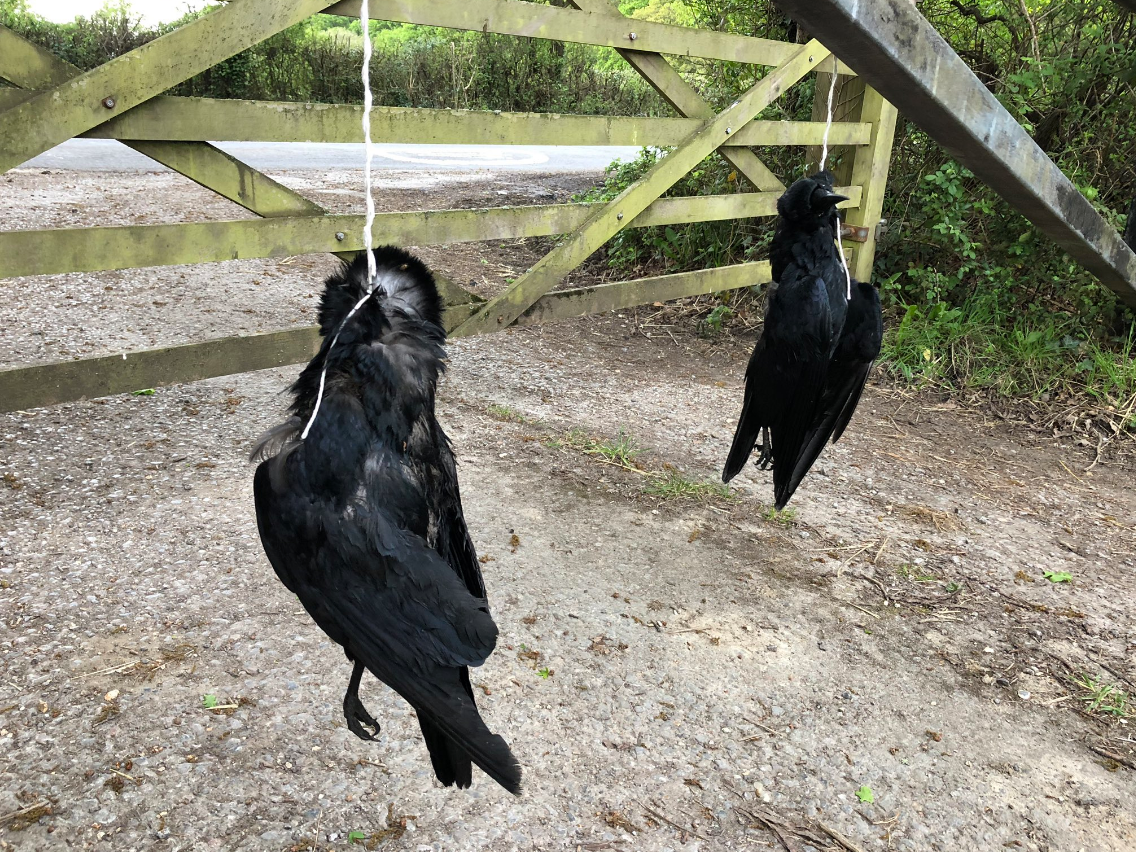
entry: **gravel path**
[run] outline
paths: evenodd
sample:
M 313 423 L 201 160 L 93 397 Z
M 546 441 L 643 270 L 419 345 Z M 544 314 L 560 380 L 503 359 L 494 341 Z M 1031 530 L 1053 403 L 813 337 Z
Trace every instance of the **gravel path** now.
M 507 737 L 526 770 L 524 795 L 513 799 L 480 774 L 469 792 L 437 787 L 412 714 L 381 684 L 365 682 L 364 701 L 383 725 L 380 743 L 362 743 L 345 730 L 339 706 L 349 666 L 274 577 L 256 540 L 247 452 L 257 433 L 280 418 L 289 368 L 0 417 L 0 822 L 0 849 L 346 849 L 352 831 L 373 847 L 395 850 L 980 850 L 1131 850 L 1136 843 L 1131 724 L 1084 713 L 1070 675 L 1081 672 L 1121 686 L 1134 680 L 1132 465 L 1117 461 L 1083 473 L 1090 460 L 953 404 L 871 387 L 851 431 L 795 497 L 796 518 L 765 520 L 768 475 L 748 470 L 731 498 L 667 499 L 647 492 L 656 482 L 712 480 L 727 449 L 750 340 L 708 341 L 629 313 L 453 343 L 439 411 L 458 451 L 465 507 L 501 632 L 497 652 L 473 676 L 489 726 Z M 623 430 L 641 447 L 633 473 L 582 450 Z M 303 269 L 261 285 L 288 306 L 319 284 Z M 194 284 L 228 323 L 229 280 L 198 267 Z M 29 288 L 19 296 L 29 313 L 49 310 L 50 290 Z M 1046 583 L 1044 569 L 1071 572 L 1073 583 Z

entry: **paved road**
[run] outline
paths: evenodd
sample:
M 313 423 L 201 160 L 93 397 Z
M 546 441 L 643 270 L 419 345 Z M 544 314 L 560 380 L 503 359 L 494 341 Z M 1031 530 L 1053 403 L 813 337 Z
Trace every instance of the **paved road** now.
M 614 159 L 631 159 L 639 149 L 631 147 L 590 147 L 375 144 L 374 168 L 390 170 L 474 172 L 480 170 L 509 170 L 553 172 L 600 171 Z M 258 169 L 276 172 L 305 169 L 362 169 L 364 153 L 362 144 L 219 142 L 218 146 Z M 165 170 L 153 161 L 114 140 L 74 139 L 60 145 L 24 164 L 24 168 L 47 168 L 92 171 L 134 171 Z

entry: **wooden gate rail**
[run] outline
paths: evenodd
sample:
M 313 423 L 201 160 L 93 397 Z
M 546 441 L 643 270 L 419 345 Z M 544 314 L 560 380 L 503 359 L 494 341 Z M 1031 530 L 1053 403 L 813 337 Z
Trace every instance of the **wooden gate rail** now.
M 370 14 L 375 19 L 612 47 L 679 113 L 677 118 L 611 117 L 378 107 L 371 115 L 372 137 L 379 142 L 448 144 L 647 145 L 674 149 L 615 200 L 602 203 L 388 213 L 376 217 L 375 241 L 421 246 L 566 234 L 553 251 L 489 304 L 443 279 L 447 327 L 458 336 L 769 282 L 768 263 L 751 263 L 575 289 L 555 290 L 566 274 L 622 228 L 771 216 L 784 183 L 750 149 L 757 145 L 818 146 L 825 134 L 824 122 L 764 122 L 755 116 L 799 79 L 818 70 L 853 75 L 818 42 L 801 45 L 626 19 L 604 0 L 568 0 L 575 8 L 546 6 L 517 0 L 370 0 Z M 359 142 L 360 106 L 274 103 L 165 96 L 167 89 L 318 11 L 357 16 L 360 3 L 313 0 L 232 0 L 228 5 L 86 73 L 0 27 L 0 75 L 18 88 L 0 90 L 0 172 L 74 136 L 115 139 L 262 217 L 247 220 L 0 232 L 0 278 L 328 252 L 349 256 L 361 247 L 361 215 L 335 215 L 204 140 Z M 6 411 L 292 363 L 310 358 L 317 340 L 314 328 L 298 329 L 0 371 L 0 410 Z M 832 126 L 829 143 L 854 153 L 846 187 L 850 219 L 867 227 L 868 241 L 852 248 L 861 278 L 871 273 L 872 227 L 879 218 L 895 116 L 892 107 L 867 89 L 858 120 Z M 748 63 L 775 69 L 718 115 L 668 63 L 662 53 Z M 756 191 L 688 198 L 661 196 L 703 158 L 716 151 Z
M 413 144 L 472 144 L 566 146 L 675 146 L 704 122 L 697 119 L 572 115 L 552 113 L 498 113 L 483 111 L 393 107 L 375 107 L 371 117 L 372 137 L 379 142 Z M 171 141 L 222 140 L 226 141 L 359 143 L 362 106 L 348 105 L 247 101 L 161 96 L 119 117 L 78 135 L 82 138 Z M 823 137 L 825 122 L 755 121 L 737 131 L 735 145 L 819 146 Z M 871 128 L 868 122 L 844 122 L 833 125 L 829 145 L 853 146 L 869 144 Z M 35 93 L 19 89 L 0 89 L 0 112 Z
M 779 66 L 795 52 L 797 45 L 755 37 L 695 29 L 610 15 L 534 4 L 517 0 L 371 0 L 369 7 L 370 18 L 377 20 L 544 39 L 612 48 L 633 48 L 637 50 L 670 55 L 723 60 L 769 67 Z M 344 0 L 325 9 L 326 13 L 359 19 L 361 0 Z M 839 73 L 856 74 L 852 69 L 841 63 Z
M 363 215 L 343 214 L 152 225 L 69 228 L 0 232 L 0 278 L 289 256 L 333 251 L 354 252 L 362 248 Z M 380 241 L 417 246 L 552 236 L 576 231 L 600 202 L 491 208 L 377 213 L 373 228 Z M 656 199 L 630 226 L 639 227 L 774 216 L 779 193 L 741 193 L 724 195 Z M 850 199 L 839 206 L 856 207 L 863 191 L 857 185 L 837 188 Z
M 553 289 L 564 277 L 646 209 L 654 201 L 715 150 L 730 136 L 734 128 L 746 124 L 786 89 L 798 81 L 829 54 L 817 41 L 811 41 L 794 52 L 785 63 L 750 89 L 729 107 L 708 121 L 634 183 L 609 202 L 592 212 L 573 234 L 522 275 L 503 293 L 491 300 L 458 329 L 466 334 L 484 333 L 496 327 L 507 327 L 539 298 Z
M 0 371 L 0 413 L 91 398 L 293 364 L 309 360 L 318 349 L 320 338 L 315 326 L 194 343 Z M 517 319 L 516 325 L 531 325 L 692 296 L 721 292 L 769 283 L 771 276 L 768 261 L 763 261 L 554 292 L 541 298 Z M 469 316 L 469 307 L 449 306 L 445 313 L 445 325 L 457 336 L 456 328 Z

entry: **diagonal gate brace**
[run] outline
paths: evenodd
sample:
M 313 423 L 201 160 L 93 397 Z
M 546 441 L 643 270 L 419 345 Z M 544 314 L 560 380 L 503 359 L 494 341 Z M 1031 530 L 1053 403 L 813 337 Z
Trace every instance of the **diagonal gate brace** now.
M 707 120 L 714 118 L 714 109 L 660 54 L 634 50 L 618 49 L 619 55 L 626 61 L 683 117 Z M 785 191 L 785 186 L 751 150 L 745 147 L 723 146 L 717 152 L 760 191 Z M 614 17 L 623 18 L 617 7 L 611 6 L 607 0 L 568 0 L 579 10 L 610 15 Z
M 325 212 L 323 208 L 206 142 L 123 141 L 125 145 L 176 171 L 204 187 L 263 217 L 295 215 L 313 215 Z M 80 69 L 58 58 L 44 48 L 26 40 L 0 25 L 0 75 L 20 87 L 33 88 L 61 86 L 82 73 Z M 8 119 L 8 113 L 0 113 L 0 124 Z
M 511 324 L 538 299 L 557 285 L 569 271 L 577 266 L 664 193 L 703 159 L 723 144 L 734 131 L 751 120 L 762 110 L 830 55 L 830 51 L 814 39 L 796 51 L 780 66 L 745 93 L 729 107 L 692 134 L 636 182 L 586 220 L 579 229 L 531 268 L 506 291 L 489 302 L 453 332 L 457 336 L 482 333 Z
M 265 218 L 322 215 L 327 213 L 326 209 L 209 143 L 196 142 L 124 140 L 123 144 L 188 178 L 203 187 Z M 0 76 L 21 87 L 34 88 L 60 86 L 83 73 L 80 69 L 60 59 L 44 48 L 26 40 L 0 25 Z M 472 297 L 467 291 L 443 276 L 435 275 L 445 304 L 468 304 Z M 355 251 L 333 253 L 349 262 Z M 6 113 L 0 113 L 0 122 L 5 119 Z
M 36 96 L 5 112 L 0 127 L 0 174 L 27 160 L 134 107 L 259 42 L 319 12 L 331 4 L 328 0 L 241 0 L 211 12 L 175 30 Z

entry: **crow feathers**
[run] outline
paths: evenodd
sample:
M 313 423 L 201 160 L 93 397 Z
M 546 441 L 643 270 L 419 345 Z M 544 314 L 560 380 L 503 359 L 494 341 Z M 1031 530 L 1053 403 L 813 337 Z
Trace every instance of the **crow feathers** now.
M 854 412 L 868 374 L 883 341 L 879 296 L 872 285 L 853 281 L 849 300 L 847 279 L 834 242 L 839 221 L 835 205 L 846 198 L 833 192 L 831 174 L 823 173 L 796 181 L 778 201 L 779 219 L 770 253 L 772 272 L 777 287 L 770 297 L 764 329 L 747 366 L 743 408 L 723 473 L 726 483 L 738 474 L 762 435 L 761 451 L 757 463 L 765 468 L 772 463 L 776 509 L 783 509 L 831 436 L 833 441 L 839 439 Z
M 361 738 L 373 739 L 379 727 L 360 702 L 357 688 L 364 668 L 400 694 L 416 711 L 436 776 L 445 785 L 470 786 L 473 762 L 511 793 L 519 793 L 522 772 L 504 739 L 490 732 L 476 710 L 467 667 L 482 664 L 494 648 L 498 630 L 489 612 L 480 567 L 464 521 L 453 453 L 434 415 L 435 388 L 444 358 L 440 300 L 430 271 L 413 256 L 393 246 L 373 250 L 377 268 L 375 292 L 345 325 L 344 317 L 366 292 L 366 259 L 363 254 L 326 280 L 319 316 L 323 345 L 293 386 L 292 418 L 263 437 L 253 455 L 263 459 L 255 473 L 254 492 L 258 526 L 267 557 L 282 582 L 297 596 L 320 628 L 342 647 L 355 665 L 343 703 L 349 728 Z M 326 384 L 320 411 L 305 440 L 298 438 L 313 409 L 325 364 Z M 329 344 L 338 329 L 339 338 L 333 350 Z

